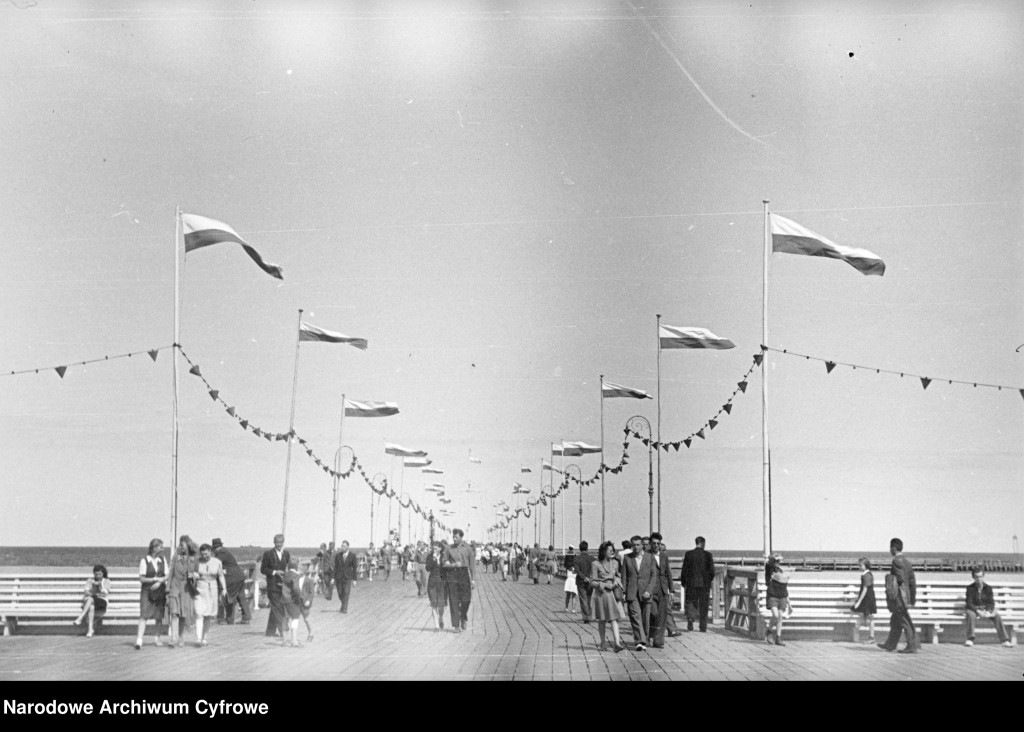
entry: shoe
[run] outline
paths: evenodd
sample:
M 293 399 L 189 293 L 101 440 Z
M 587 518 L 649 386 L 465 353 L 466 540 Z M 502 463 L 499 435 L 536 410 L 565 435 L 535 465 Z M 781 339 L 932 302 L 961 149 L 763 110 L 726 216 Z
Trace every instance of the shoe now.
M 616 643 L 614 647 L 615 652 L 617 653 L 625 650 L 625 645 L 621 643 Z
M 700 628 L 700 632 L 702 633 L 706 633 L 707 631 L 706 627 L 704 628 Z
M 1010 648 L 1012 647 L 1012 644 L 1010 640 L 1006 640 L 1001 644 L 1003 647 Z
M 182 640 L 179 640 L 177 643 L 177 647 L 180 648 L 184 648 L 185 644 L 186 643 Z
M 601 641 L 598 647 L 598 650 L 602 652 L 608 650 L 608 643 L 605 641 Z
M 304 647 L 302 643 L 298 641 L 292 643 L 292 647 L 295 648 L 299 648 Z
M 72 622 L 73 626 L 77 626 L 81 625 L 81 619 L 77 619 L 73 621 Z
M 883 643 L 880 643 L 876 645 L 881 649 L 886 651 L 891 652 L 895 650 L 895 648 L 888 647 L 888 646 Z
M 767 644 L 772 645 L 774 641 L 773 634 L 771 631 L 767 631 L 765 637 L 765 641 Z
M 652 644 L 652 646 L 653 648 L 662 649 L 664 648 L 664 644 Z
M 582 622 L 585 624 L 589 624 L 591 622 L 589 618 L 584 618 Z
M 917 650 L 915 647 L 911 646 L 898 651 L 898 653 L 905 654 L 916 654 Z
M 94 636 L 94 632 L 91 630 L 90 630 L 86 633 L 85 637 L 87 638 L 91 638 Z
M 971 647 L 975 644 L 974 643 L 973 639 L 968 639 L 964 642 L 964 646 Z
M 647 648 L 644 643 L 637 643 L 635 647 L 635 651 L 645 651 L 648 649 Z
M 156 647 L 160 647 L 164 646 L 164 643 L 157 638 L 154 644 Z
M 676 637 L 680 633 L 671 631 L 666 631 L 666 635 L 671 638 L 672 637 Z
M 693 630 L 693 623 L 690 621 L 688 621 L 687 624 L 687 630 L 688 632 Z
M 243 620 L 238 623 L 240 625 L 249 625 L 251 621 L 247 620 Z
M 135 650 L 141 650 L 142 646 L 142 641 L 141 639 L 137 639 L 134 645 Z
M 786 645 L 780 638 L 776 637 L 775 640 L 775 645 L 780 646 L 784 646 Z
M 443 619 L 439 619 L 439 629 L 444 629 L 444 623 Z

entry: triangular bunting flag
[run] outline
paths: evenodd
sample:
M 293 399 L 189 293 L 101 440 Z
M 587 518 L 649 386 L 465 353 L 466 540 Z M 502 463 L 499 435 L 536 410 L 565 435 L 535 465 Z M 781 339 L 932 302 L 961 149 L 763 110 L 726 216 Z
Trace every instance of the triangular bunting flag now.
M 210 389 L 209 391 L 210 398 L 216 401 L 219 395 L 219 391 Z
M 716 420 L 712 419 L 710 419 L 708 423 L 709 427 L 709 428 L 713 430 L 716 425 L 718 424 Z
M 189 370 L 189 373 L 201 377 L 202 375 L 198 364 L 194 364 Z
M 681 442 L 674 442 L 673 444 L 672 442 L 672 447 L 678 452 Z
M 931 379 L 926 377 L 921 377 L 922 384 L 924 389 L 928 389 L 927 388 L 931 381 Z
M 227 413 L 231 416 L 236 416 L 235 412 L 235 408 L 233 406 L 229 406 L 226 410 Z
M 683 445 L 684 443 L 687 448 L 690 448 L 692 442 L 692 438 L 688 438 L 684 440 L 683 441 Z
M 831 371 L 835 368 L 836 364 L 835 362 L 827 361 L 826 360 L 826 365 L 827 373 L 831 373 Z
M 745 393 L 745 390 L 747 386 L 747 382 L 748 381 L 744 380 L 737 384 L 741 392 Z
M 67 369 L 67 366 L 57 366 L 59 367 L 55 367 L 55 371 L 57 372 L 62 380 Z
M 754 363 L 759 366 L 762 362 L 763 358 L 763 354 L 755 354 L 753 357 Z
M 262 436 L 262 431 L 257 427 L 253 429 L 253 434 L 256 436 Z
M 272 441 L 272 438 L 270 433 L 268 433 L 264 432 L 263 437 L 268 441 Z
M 1024 397 L 1024 389 L 1020 389 L 1019 391 L 1022 397 L 1023 399 Z
M 669 451 L 670 445 L 667 443 L 663 444 L 660 446 L 667 452 Z
M 148 354 L 154 362 L 156 361 L 158 356 L 159 352 L 158 350 L 149 350 Z
M 722 408 L 727 414 L 731 414 L 731 410 L 732 406 L 731 403 L 726 403 Z
M 702 439 L 706 439 L 703 433 L 703 428 L 697 432 L 696 436 Z
M 240 420 L 240 424 L 244 430 L 248 430 L 248 421 L 246 420 Z

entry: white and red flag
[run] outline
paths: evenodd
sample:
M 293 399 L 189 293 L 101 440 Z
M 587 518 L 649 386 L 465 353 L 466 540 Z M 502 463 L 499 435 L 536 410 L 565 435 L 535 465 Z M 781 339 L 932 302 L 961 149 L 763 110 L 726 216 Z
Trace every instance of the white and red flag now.
M 684 327 L 670 326 L 661 324 L 659 328 L 660 349 L 730 349 L 736 347 L 732 341 L 719 337 L 707 329 L 698 327 Z
M 602 398 L 623 398 L 650 399 L 652 397 L 644 391 L 609 382 L 602 382 Z
M 385 443 L 385 453 L 390 455 L 402 457 L 425 457 L 428 455 L 426 451 L 408 449 L 396 444 L 390 443 Z
M 885 263 L 879 256 L 865 249 L 849 247 L 839 245 L 795 222 L 775 214 L 769 214 L 772 239 L 772 251 L 802 255 L 825 257 L 844 261 L 865 275 L 884 275 Z
M 393 402 L 360 401 L 345 399 L 345 417 L 381 417 L 394 415 L 399 413 L 399 409 L 397 404 Z
M 367 339 L 346 336 L 340 333 L 320 328 L 311 324 L 304 322 L 300 322 L 299 341 L 314 341 L 330 343 L 343 343 L 351 345 L 362 350 L 367 350 L 368 344 Z
M 263 271 L 278 279 L 283 279 L 282 267 L 264 261 L 262 257 L 253 247 L 243 240 L 233 228 L 227 224 L 201 215 L 180 213 L 184 236 L 185 254 L 203 247 L 225 242 L 232 242 L 240 244 L 249 256 Z

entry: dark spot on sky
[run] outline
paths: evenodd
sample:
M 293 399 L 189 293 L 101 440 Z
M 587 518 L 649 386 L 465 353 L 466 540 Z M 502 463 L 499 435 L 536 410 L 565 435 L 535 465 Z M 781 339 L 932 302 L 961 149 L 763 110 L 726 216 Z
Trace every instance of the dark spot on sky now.
M 852 58 L 854 57 L 854 52 L 849 52 L 849 57 Z

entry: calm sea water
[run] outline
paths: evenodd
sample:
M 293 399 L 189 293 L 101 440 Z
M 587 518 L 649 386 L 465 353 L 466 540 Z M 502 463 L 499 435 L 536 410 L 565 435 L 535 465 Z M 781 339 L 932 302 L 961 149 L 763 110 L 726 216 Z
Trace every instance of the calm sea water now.
M 146 551 L 146 546 L 129 547 L 75 546 L 0 546 L 0 567 L 19 567 L 90 568 L 97 563 L 112 568 L 135 568 Z M 907 556 L 912 560 L 927 560 L 932 563 L 939 559 L 954 565 L 959 562 L 978 563 L 1000 561 L 1021 563 L 1021 557 L 1010 554 L 988 553 L 920 553 L 908 552 Z M 868 556 L 880 567 L 887 566 L 888 551 L 836 552 L 781 550 L 787 564 L 796 564 L 803 558 L 811 559 L 834 558 L 855 562 L 859 556 Z M 228 548 L 239 562 L 258 561 L 268 547 L 249 546 Z M 727 550 L 708 547 L 717 559 L 755 558 L 761 556 L 761 550 Z M 291 554 L 301 560 L 315 556 L 318 547 L 288 547 Z M 683 555 L 684 549 L 669 549 L 669 555 L 674 557 Z M 358 554 L 366 548 L 352 547 Z

